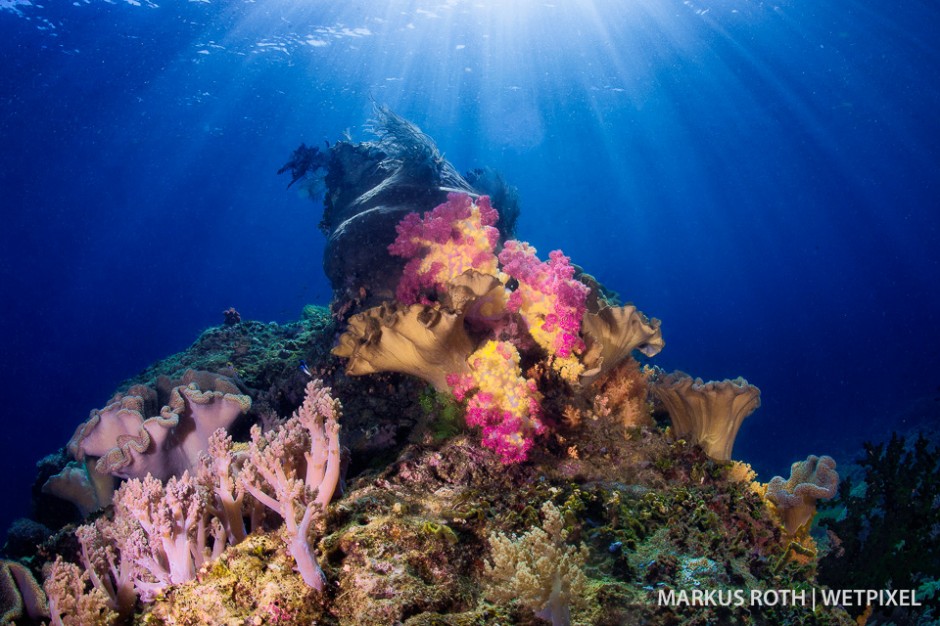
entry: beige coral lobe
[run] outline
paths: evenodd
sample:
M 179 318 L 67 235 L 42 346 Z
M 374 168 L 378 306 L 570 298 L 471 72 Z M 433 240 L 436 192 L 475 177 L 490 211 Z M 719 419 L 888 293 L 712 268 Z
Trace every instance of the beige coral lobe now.
M 580 378 L 583 384 L 589 383 L 608 372 L 630 355 L 634 349 L 651 358 L 660 352 L 665 344 L 662 336 L 660 320 L 648 318 L 633 305 L 618 307 L 603 307 L 595 313 L 589 312 L 585 314 L 582 323 L 582 334 L 587 347 L 582 359 L 586 369 Z
M 663 377 L 652 386 L 653 393 L 666 408 L 670 416 L 675 435 L 701 445 L 707 454 L 715 460 L 725 461 L 730 459 L 734 442 L 742 421 L 760 406 L 760 389 L 740 377 L 730 380 L 704 382 L 699 378 L 694 379 L 687 374 L 677 371 Z
M 467 358 L 473 350 L 473 344 L 463 325 L 463 315 L 435 305 L 383 303 L 351 317 L 346 331 L 340 336 L 338 344 L 332 351 L 334 355 L 348 359 L 346 374 L 359 375 L 389 371 L 412 375 L 427 381 L 439 391 L 448 390 L 446 379 L 448 374 L 462 374 L 468 372 Z

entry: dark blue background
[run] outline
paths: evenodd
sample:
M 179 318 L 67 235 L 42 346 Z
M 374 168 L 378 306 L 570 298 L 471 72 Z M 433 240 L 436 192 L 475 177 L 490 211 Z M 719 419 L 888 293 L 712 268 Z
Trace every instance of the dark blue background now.
M 536 2 L 173 2 L 160 7 L 94 2 L 0 7 L 0 286 L 0 383 L 0 468 L 7 500 L 0 522 L 24 512 L 35 460 L 61 446 L 90 409 L 102 406 L 118 383 L 159 358 L 184 348 L 231 305 L 249 319 L 295 319 L 306 302 L 327 303 L 318 207 L 294 193 L 275 172 L 298 143 L 337 139 L 346 128 L 361 140 L 372 97 L 421 125 L 459 169 L 493 165 L 519 188 L 523 211 L 517 234 L 546 253 L 558 247 L 648 314 L 662 318 L 667 347 L 654 362 L 710 379 L 743 375 L 763 390 L 763 407 L 744 423 L 734 457 L 754 463 L 766 480 L 809 452 L 846 454 L 861 440 L 900 426 L 913 407 L 936 418 L 940 363 L 940 236 L 940 49 L 940 9 L 932 2 L 681 2 L 677 0 Z

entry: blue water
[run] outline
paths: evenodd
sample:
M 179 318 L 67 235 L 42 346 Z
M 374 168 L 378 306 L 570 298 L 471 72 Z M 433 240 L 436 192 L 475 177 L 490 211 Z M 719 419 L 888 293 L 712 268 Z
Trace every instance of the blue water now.
M 7 496 L 0 524 L 26 512 L 35 460 L 64 444 L 90 409 L 102 406 L 119 382 L 157 359 L 183 349 L 232 305 L 246 318 L 285 321 L 298 317 L 303 304 L 328 302 L 318 206 L 294 193 L 275 173 L 298 144 L 339 139 L 344 131 L 363 141 L 372 98 L 422 126 L 460 171 L 489 164 L 519 188 L 523 211 L 516 234 L 546 253 L 557 247 L 649 315 L 662 318 L 666 347 L 654 362 L 710 379 L 743 375 L 762 389 L 763 406 L 743 426 L 733 456 L 752 463 L 765 481 L 808 453 L 846 455 L 863 439 L 908 426 L 912 417 L 937 425 L 940 408 L 940 69 L 940 8 L 935 2 L 612 0 L 394 2 L 390 0 L 211 2 L 0 1 L 0 338 L 0 470 Z

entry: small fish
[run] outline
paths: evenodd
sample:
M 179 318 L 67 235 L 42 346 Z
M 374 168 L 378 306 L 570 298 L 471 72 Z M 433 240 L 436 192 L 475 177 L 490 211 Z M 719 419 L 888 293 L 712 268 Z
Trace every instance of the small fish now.
M 305 360 L 301 360 L 299 364 L 299 368 L 301 372 L 308 376 L 308 377 L 313 378 L 313 375 L 307 365 Z

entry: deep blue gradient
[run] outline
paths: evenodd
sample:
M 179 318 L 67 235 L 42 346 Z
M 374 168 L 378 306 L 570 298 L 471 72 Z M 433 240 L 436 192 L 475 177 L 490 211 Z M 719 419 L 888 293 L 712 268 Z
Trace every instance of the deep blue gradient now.
M 0 509 L 0 523 L 25 512 L 34 461 L 64 444 L 91 408 L 102 406 L 118 383 L 157 359 L 184 348 L 231 305 L 247 318 L 284 321 L 297 318 L 304 303 L 327 303 L 318 207 L 295 194 L 275 172 L 298 144 L 337 139 L 347 129 L 360 140 L 373 98 L 420 125 L 460 170 L 490 164 L 519 188 L 523 211 L 517 233 L 545 254 L 557 247 L 649 315 L 662 318 L 667 347 L 653 362 L 712 380 L 742 375 L 762 389 L 763 407 L 744 423 L 734 457 L 753 463 L 765 481 L 808 453 L 846 455 L 862 438 L 882 436 L 916 410 L 935 419 L 940 407 L 940 48 L 940 9 L 934 2 L 780 1 L 581 0 L 531 1 L 168 2 L 163 6 L 93 1 L 36 6 L 0 0 L 0 286 L 0 382 L 0 470 L 9 506 Z

